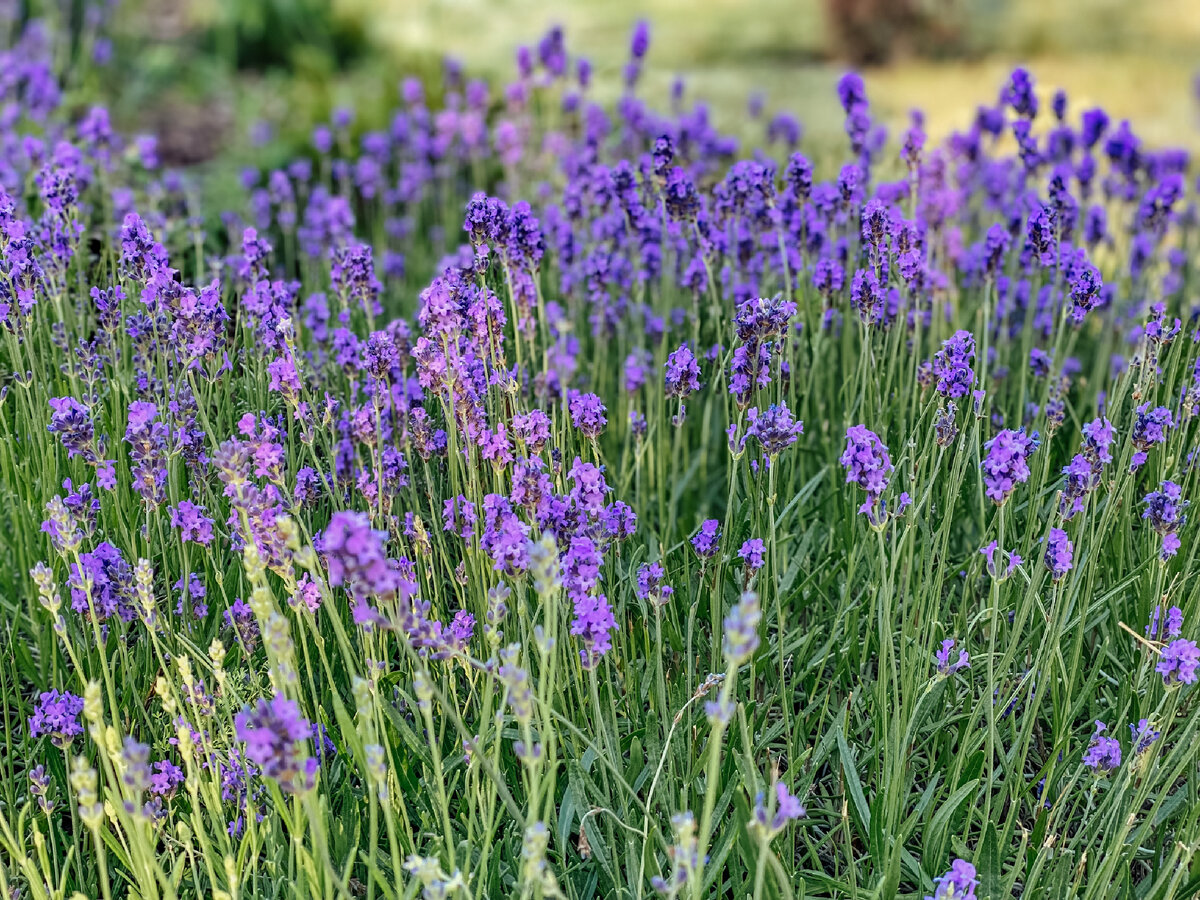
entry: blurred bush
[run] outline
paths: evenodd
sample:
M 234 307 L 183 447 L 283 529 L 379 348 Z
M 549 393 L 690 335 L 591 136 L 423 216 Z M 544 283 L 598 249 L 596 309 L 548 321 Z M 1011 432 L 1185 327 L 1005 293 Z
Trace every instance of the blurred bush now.
M 192 2 L 193 11 L 204 25 L 207 48 L 226 57 L 236 68 L 245 70 L 294 69 L 302 56 L 324 55 L 336 69 L 345 69 L 357 62 L 370 49 L 364 18 L 336 8 L 332 0 L 220 0 L 220 2 Z

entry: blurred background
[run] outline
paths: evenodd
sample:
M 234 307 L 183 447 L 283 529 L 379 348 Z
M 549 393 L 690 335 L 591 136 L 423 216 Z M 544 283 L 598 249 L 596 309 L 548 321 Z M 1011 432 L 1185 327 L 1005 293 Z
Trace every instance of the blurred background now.
M 588 56 L 596 66 L 598 92 L 618 90 L 632 25 L 643 17 L 653 26 L 647 73 L 639 90 L 653 101 L 664 101 L 675 76 L 685 78 L 690 99 L 707 99 L 719 127 L 757 141 L 762 127 L 746 115 L 748 97 L 759 94 L 768 114 L 787 110 L 803 122 L 806 148 L 845 140 L 833 84 L 848 67 L 861 69 L 875 114 L 896 128 L 914 105 L 927 111 L 932 137 L 969 124 L 977 104 L 991 102 L 1014 64 L 1028 65 L 1046 96 L 1058 86 L 1068 90 L 1074 111 L 1101 102 L 1115 118 L 1131 118 L 1147 143 L 1200 149 L 1196 75 L 1200 68 L 1200 0 L 637 0 L 125 0 L 114 20 L 114 116 L 126 129 L 158 131 L 167 164 L 200 164 L 217 157 L 266 165 L 289 158 L 337 106 L 354 106 L 357 128 L 377 127 L 396 100 L 399 76 L 415 73 L 436 84 L 445 54 L 458 58 L 468 75 L 502 82 L 513 76 L 515 48 L 535 41 L 551 24 L 564 26 L 569 52 Z

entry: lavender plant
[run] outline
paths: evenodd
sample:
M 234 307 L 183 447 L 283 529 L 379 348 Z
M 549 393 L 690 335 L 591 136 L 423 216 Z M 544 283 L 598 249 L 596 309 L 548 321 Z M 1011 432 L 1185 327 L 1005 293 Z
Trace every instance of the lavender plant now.
M 315 130 L 310 150 L 282 168 L 246 172 L 243 209 L 197 209 L 191 175 L 161 170 L 152 139 L 118 134 L 102 106 L 81 110 L 64 101 L 63 33 L 14 22 L 0 80 L 0 446 L 3 753 L 0 757 L 0 889 L 6 897 L 369 897 L 1192 897 L 1200 891 L 1199 547 L 1186 511 L 1197 492 L 1196 209 L 1187 154 L 1144 144 L 1130 124 L 1043 94 L 1021 68 L 960 132 L 931 143 L 919 115 L 891 142 L 857 74 L 838 82 L 848 140 L 843 165 L 810 164 L 789 115 L 769 119 L 762 148 L 740 145 L 679 89 L 664 112 L 637 93 L 653 32 L 637 24 L 616 103 L 594 100 L 593 69 L 557 28 L 516 53 L 516 78 L 500 88 L 447 63 L 441 85 L 405 80 L 387 127 L 358 126 L 350 109 Z

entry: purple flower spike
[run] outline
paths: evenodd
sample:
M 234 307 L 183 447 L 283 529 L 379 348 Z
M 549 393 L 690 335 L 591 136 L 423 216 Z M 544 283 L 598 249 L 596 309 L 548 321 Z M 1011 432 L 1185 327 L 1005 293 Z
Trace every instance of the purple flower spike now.
M 569 410 L 573 425 L 585 436 L 591 439 L 597 438 L 603 430 L 607 423 L 606 408 L 597 395 L 590 393 L 572 392 L 569 397 Z
M 61 748 L 66 748 L 74 737 L 83 733 L 83 729 L 78 719 L 83 710 L 84 702 L 82 698 L 68 692 L 60 693 L 56 690 L 41 693 L 29 721 L 31 737 L 49 736 L 54 744 Z
M 1029 479 L 1030 471 L 1027 461 L 1038 445 L 1037 435 L 1027 435 L 1023 428 L 1019 430 L 1005 429 L 984 445 L 987 455 L 980 465 L 984 475 L 987 496 L 998 505 L 1002 505 L 1012 493 L 1018 484 L 1024 483 Z
M 950 399 L 959 399 L 966 396 L 974 383 L 975 375 L 971 364 L 975 356 L 975 340 L 969 331 L 961 330 L 943 343 L 942 348 L 933 358 L 933 373 L 938 378 L 937 391 L 943 396 Z
M 361 589 L 378 596 L 389 596 L 397 590 L 400 582 L 399 576 L 385 556 L 386 533 L 373 529 L 366 513 L 343 511 L 335 513 L 319 540 L 319 549 L 326 559 L 330 585 L 336 587 L 346 585 L 353 591 Z
M 888 486 L 893 467 L 887 448 L 876 434 L 862 425 L 848 427 L 846 434 L 846 447 L 839 461 L 846 470 L 846 483 L 857 483 L 867 494 L 867 499 L 859 511 L 867 515 L 872 525 L 881 524 L 883 520 L 881 496 Z
M 709 559 L 716 555 L 719 549 L 721 530 L 719 521 L 715 519 L 704 520 L 697 532 L 691 540 L 695 552 L 703 559 Z
M 768 462 L 797 441 L 798 437 L 803 434 L 803 423 L 795 420 L 786 405 L 778 404 L 771 406 L 761 413 L 755 408 L 750 409 L 747 416 L 747 437 L 754 437 L 759 443 Z
M 1190 504 L 1182 499 L 1182 488 L 1177 484 L 1168 480 L 1162 482 L 1159 490 L 1146 495 L 1142 502 L 1147 506 L 1142 518 L 1149 521 L 1152 528 L 1162 536 L 1161 558 L 1165 561 L 1175 555 L 1181 545 L 1177 532 L 1186 524 L 1187 517 L 1183 511 Z
M 235 718 L 236 738 L 246 744 L 245 757 L 260 768 L 263 774 L 279 782 L 281 790 L 290 793 L 311 789 L 318 762 L 308 756 L 304 743 L 312 734 L 312 726 L 301 714 L 296 703 L 278 694 L 271 700 L 260 699 L 256 707 L 243 709 Z
M 1147 451 L 1157 444 L 1164 443 L 1167 439 L 1167 431 L 1174 426 L 1173 415 L 1167 407 L 1161 406 L 1151 409 L 1148 402 L 1137 407 L 1132 437 L 1132 441 L 1136 450 L 1131 460 L 1131 471 L 1135 471 L 1146 463 L 1148 456 Z
M 1200 648 L 1195 641 L 1179 638 L 1168 644 L 1163 650 L 1155 670 L 1163 676 L 1164 684 L 1169 686 L 1179 684 L 1194 684 L 1197 679 L 1197 670 L 1200 665 Z
M 1084 765 L 1092 769 L 1099 774 L 1113 770 L 1120 766 L 1122 759 L 1122 754 L 1119 742 L 1114 738 L 1102 736 L 1107 726 L 1097 719 L 1095 731 L 1083 758 Z
M 1060 581 L 1073 566 L 1073 545 L 1065 531 L 1058 528 L 1051 528 L 1049 535 L 1044 560 L 1044 564 L 1051 573 L 1053 581 Z
M 682 345 L 667 357 L 665 379 L 666 397 L 683 399 L 691 393 L 700 390 L 700 370 L 694 355 L 686 345 Z
M 757 571 L 763 567 L 764 563 L 765 543 L 760 539 L 751 539 L 744 542 L 738 552 L 738 556 L 744 561 L 747 569 L 752 572 Z

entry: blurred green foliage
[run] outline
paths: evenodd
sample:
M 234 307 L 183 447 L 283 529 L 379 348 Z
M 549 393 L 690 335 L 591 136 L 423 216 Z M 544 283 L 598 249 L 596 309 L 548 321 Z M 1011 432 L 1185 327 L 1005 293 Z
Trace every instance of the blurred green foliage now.
M 344 69 L 362 58 L 369 48 L 365 22 L 361 17 L 336 14 L 331 0 L 222 0 L 217 7 L 217 13 L 207 36 L 208 45 L 215 51 L 229 54 L 230 61 L 238 68 L 257 70 L 271 68 L 293 69 L 305 65 L 305 58 L 321 54 L 334 69 Z

